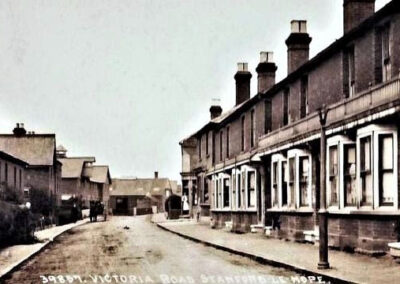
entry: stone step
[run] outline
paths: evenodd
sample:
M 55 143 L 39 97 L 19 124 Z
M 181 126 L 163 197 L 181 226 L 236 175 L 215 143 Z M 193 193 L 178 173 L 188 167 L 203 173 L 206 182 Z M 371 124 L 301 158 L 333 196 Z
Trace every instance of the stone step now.
M 308 230 L 303 232 L 304 236 L 306 242 L 315 243 L 319 242 L 319 231 L 317 230 Z
M 262 224 L 252 224 L 254 225 L 250 225 L 251 233 L 264 233 L 264 225 Z
M 400 242 L 395 242 L 393 243 L 388 243 L 388 245 L 390 249 L 390 253 L 392 257 L 398 260 L 400 260 Z

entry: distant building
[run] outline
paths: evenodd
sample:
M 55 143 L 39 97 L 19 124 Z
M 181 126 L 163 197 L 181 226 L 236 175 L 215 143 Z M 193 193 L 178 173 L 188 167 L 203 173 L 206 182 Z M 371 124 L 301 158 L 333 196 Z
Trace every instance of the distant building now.
M 99 200 L 107 204 L 109 203 L 110 195 L 110 190 L 112 183 L 111 175 L 109 169 L 109 167 L 105 165 L 94 165 L 92 169 L 92 173 L 90 178 L 90 182 L 94 185 L 97 192 L 97 200 Z
M 27 163 L 8 154 L 4 152 L 0 151 L 0 200 L 6 200 L 10 198 L 10 195 L 19 195 L 23 200 L 24 195 L 25 171 L 28 165 Z M 10 201 L 15 201 L 13 200 L 7 200 Z
M 4 152 L 28 164 L 26 168 L 24 180 L 21 175 L 21 184 L 24 184 L 25 194 L 29 196 L 29 191 L 33 189 L 45 191 L 54 201 L 59 200 L 58 195 L 58 191 L 61 178 L 61 163 L 58 162 L 56 158 L 56 139 L 55 134 L 36 134 L 33 132 L 26 132 L 23 123 L 18 123 L 14 129 L 12 134 L 0 134 L 0 151 Z M 15 170 L 8 167 L 8 174 Z M 17 174 L 17 184 L 19 184 L 18 172 Z M 4 175 L 6 175 L 5 170 L 7 169 L 5 165 L 4 170 Z
M 170 180 L 167 178 L 158 178 L 158 173 L 156 172 L 154 178 L 147 178 L 141 179 L 137 178 L 133 179 L 112 179 L 112 191 L 110 191 L 110 207 L 114 214 L 132 215 L 135 214 L 139 215 L 152 213 L 153 208 L 157 208 L 157 212 L 163 212 L 164 210 L 166 198 L 172 194 L 179 194 L 178 190 L 177 182 Z
M 108 196 L 109 186 L 111 183 L 111 177 L 109 171 L 108 166 L 96 166 L 92 164 L 96 162 L 95 157 L 66 157 L 67 149 L 60 144 L 57 148 L 57 154 L 58 160 L 62 165 L 62 177 L 60 189 L 60 198 L 68 199 L 71 197 L 76 197 L 80 199 L 85 207 L 88 207 L 91 200 L 96 200 L 104 202 L 108 202 Z

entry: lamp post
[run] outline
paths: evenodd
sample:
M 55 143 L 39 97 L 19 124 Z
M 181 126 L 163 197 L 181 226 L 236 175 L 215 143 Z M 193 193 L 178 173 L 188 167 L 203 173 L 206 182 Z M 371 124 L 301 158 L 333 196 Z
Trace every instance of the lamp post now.
M 326 122 L 328 110 L 324 104 L 318 111 L 321 129 L 320 148 L 320 198 L 319 221 L 319 258 L 318 269 L 329 269 L 328 254 L 328 213 L 326 209 Z

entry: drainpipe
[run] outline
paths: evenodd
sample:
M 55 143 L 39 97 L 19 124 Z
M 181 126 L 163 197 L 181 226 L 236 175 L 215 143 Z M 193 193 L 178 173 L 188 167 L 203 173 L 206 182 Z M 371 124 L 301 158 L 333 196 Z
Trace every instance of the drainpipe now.
M 324 104 L 318 111 L 320 122 L 321 127 L 320 150 L 320 198 L 319 221 L 319 258 L 318 269 L 328 269 L 330 266 L 328 260 L 328 213 L 326 207 L 326 122 L 328 110 Z

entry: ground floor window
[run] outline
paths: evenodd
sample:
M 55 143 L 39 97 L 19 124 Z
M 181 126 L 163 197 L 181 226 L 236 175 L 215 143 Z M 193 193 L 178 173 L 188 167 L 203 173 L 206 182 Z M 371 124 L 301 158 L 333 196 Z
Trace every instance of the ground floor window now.
M 236 190 L 237 206 L 238 209 L 243 207 L 242 206 L 242 175 L 239 171 L 237 174 L 237 180 L 236 184 L 237 186 Z
M 247 176 L 247 204 L 248 208 L 255 207 L 256 205 L 256 175 L 255 171 L 248 171 Z
M 230 179 L 228 178 L 223 178 L 223 207 L 225 208 L 229 208 L 230 206 Z
M 357 176 L 360 195 L 360 206 L 366 206 L 374 208 L 385 207 L 391 207 L 398 208 L 398 175 L 397 171 L 398 151 L 397 127 L 389 125 L 381 125 L 373 124 L 357 130 L 357 157 L 360 162 L 357 171 Z
M 355 144 L 351 144 L 347 145 L 344 145 L 344 170 L 343 168 L 344 176 L 344 206 L 356 206 L 357 204 L 356 178 L 356 149 Z

